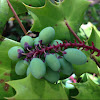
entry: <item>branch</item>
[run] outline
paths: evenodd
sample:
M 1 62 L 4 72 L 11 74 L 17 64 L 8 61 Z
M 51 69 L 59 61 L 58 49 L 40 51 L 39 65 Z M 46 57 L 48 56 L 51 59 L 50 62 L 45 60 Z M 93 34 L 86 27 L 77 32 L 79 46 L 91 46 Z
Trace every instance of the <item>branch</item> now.
M 83 43 L 82 42 L 80 39 L 72 29 L 69 25 L 66 20 L 64 20 L 66 25 L 70 31 L 71 31 L 74 36 L 79 42 L 79 43 Z
M 43 47 L 45 46 L 42 44 L 42 40 L 39 45 L 35 45 L 35 48 L 28 50 L 30 49 L 25 49 L 29 52 L 25 53 L 23 53 L 20 49 L 18 52 L 19 56 L 18 54 L 19 59 L 21 56 L 26 56 L 26 59 L 30 59 L 30 60 L 35 57 L 39 56 L 40 57 L 43 53 L 45 58 L 45 53 L 43 52 L 48 52 L 48 53 L 52 51 L 53 50 L 56 52 L 61 52 L 62 54 L 62 55 L 66 53 L 63 51 L 62 51 L 62 47 L 64 50 L 67 49 L 69 47 L 77 47 L 79 49 L 80 48 L 84 48 L 82 50 L 86 49 L 85 50 L 85 51 L 92 50 L 93 50 L 92 54 L 95 52 L 99 53 L 95 56 L 100 56 L 100 50 L 93 46 L 95 45 L 92 43 L 92 46 L 88 46 L 83 43 L 85 42 L 79 43 L 76 42 L 76 41 L 73 43 L 69 42 L 69 43 L 66 41 L 62 43 L 56 45 L 50 46 L 52 45 L 48 46 Z M 26 45 L 25 43 L 26 46 L 24 47 L 30 48 L 27 43 Z M 99 66 L 100 68 L 100 66 L 96 60 L 95 60 Z M 60 47 L 61 49 L 59 49 Z
M 100 69 L 100 63 L 96 60 L 95 56 L 91 54 L 90 57 L 90 58 L 94 60 L 95 62 L 99 67 Z
M 66 25 L 70 31 L 71 31 L 74 36 L 79 42 L 79 43 L 83 43 L 82 42 L 80 39 L 73 30 L 69 25 L 66 20 L 64 20 Z M 95 56 L 91 54 L 90 56 L 95 62 L 98 66 L 100 69 L 100 63 L 96 60 Z M 94 44 L 93 47 L 94 49 Z M 92 42 L 92 44 L 93 44 L 93 43 Z
M 27 34 L 26 35 L 27 32 L 20 20 L 17 14 L 9 1 L 10 0 L 7 0 L 9 6 L 13 13 L 19 24 L 23 31 L 26 36 Z

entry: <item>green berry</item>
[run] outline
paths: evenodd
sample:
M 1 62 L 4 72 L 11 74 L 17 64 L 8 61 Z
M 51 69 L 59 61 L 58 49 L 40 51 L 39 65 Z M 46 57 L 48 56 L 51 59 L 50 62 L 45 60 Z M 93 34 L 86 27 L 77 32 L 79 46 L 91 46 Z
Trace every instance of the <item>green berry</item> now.
M 57 45 L 57 41 L 59 45 L 61 43 L 62 44 L 64 43 L 60 40 L 53 40 L 51 44 L 53 47 L 53 45 Z
M 31 73 L 31 71 L 30 64 L 27 69 L 27 74 L 26 72 L 27 76 Z
M 38 79 L 42 78 L 45 74 L 46 72 L 46 68 L 45 64 L 41 59 L 37 58 L 33 58 L 30 63 L 31 72 L 34 77 Z
M 21 60 L 17 62 L 15 67 L 15 71 L 17 75 L 25 75 L 29 64 L 26 60 Z
M 66 54 L 64 54 L 64 58 L 69 62 L 73 64 L 80 65 L 85 64 L 87 62 L 87 58 L 85 54 L 81 51 L 77 49 L 73 48 L 69 48 L 65 50 Z
M 18 56 L 18 49 L 22 50 L 24 53 L 24 49 L 19 46 L 15 46 L 11 48 L 10 48 L 8 52 L 8 54 L 9 58 L 15 61 L 19 59 Z
M 34 40 L 34 45 L 35 45 L 39 44 L 39 40 L 40 42 L 39 37 L 36 37 Z
M 61 66 L 59 61 L 57 57 L 56 56 L 56 55 L 51 54 L 47 54 L 45 60 L 46 61 L 48 66 L 54 71 L 58 71 L 59 70 Z
M 39 35 L 39 39 L 42 40 L 43 45 L 44 44 L 48 44 L 54 39 L 55 35 L 55 31 L 53 27 L 47 27 L 45 28 L 41 31 Z
M 58 81 L 60 77 L 59 72 L 54 71 L 49 68 L 48 68 L 46 73 L 44 77 L 45 79 L 52 83 L 54 83 Z
M 61 66 L 61 71 L 62 73 L 67 75 L 71 75 L 73 71 L 73 67 L 72 64 L 67 61 L 63 58 L 59 58 L 59 59 Z
M 33 38 L 32 38 L 29 36 L 24 36 L 22 37 L 20 42 L 22 47 L 24 48 L 26 46 L 23 44 L 28 43 L 29 46 L 33 46 Z

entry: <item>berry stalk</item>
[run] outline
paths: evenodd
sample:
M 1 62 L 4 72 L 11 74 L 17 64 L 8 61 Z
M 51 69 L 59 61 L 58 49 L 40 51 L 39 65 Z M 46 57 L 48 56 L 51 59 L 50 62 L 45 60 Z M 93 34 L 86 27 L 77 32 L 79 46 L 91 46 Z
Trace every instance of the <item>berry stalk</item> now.
M 92 50 L 93 50 L 91 54 L 93 54 L 95 52 L 99 53 L 95 56 L 100 56 L 100 50 L 95 47 L 93 42 L 92 45 L 93 46 L 89 46 L 85 45 L 84 41 L 81 43 L 77 43 L 76 41 L 73 43 L 69 42 L 69 44 L 66 40 L 64 44 L 64 42 L 56 45 L 50 46 L 52 45 L 48 46 L 44 46 L 40 40 L 40 44 L 35 46 L 35 48 L 31 50 L 28 49 L 29 52 L 27 53 L 19 53 L 19 55 L 23 55 L 26 56 L 27 59 L 31 59 L 37 57 L 39 55 L 40 57 L 43 53 L 45 57 L 45 54 L 51 52 L 51 50 L 54 50 L 56 52 L 61 52 L 62 54 L 62 55 L 66 53 L 67 52 L 62 51 L 63 47 L 64 49 L 64 50 L 71 46 L 72 47 L 78 47 L 78 49 L 80 48 L 84 48 L 82 50 L 86 49 L 85 50 L 85 51 Z

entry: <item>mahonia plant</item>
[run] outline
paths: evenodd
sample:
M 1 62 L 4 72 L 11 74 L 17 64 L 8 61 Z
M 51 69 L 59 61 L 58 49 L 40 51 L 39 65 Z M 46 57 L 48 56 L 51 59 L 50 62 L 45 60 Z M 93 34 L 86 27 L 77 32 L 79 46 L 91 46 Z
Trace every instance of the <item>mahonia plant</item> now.
M 24 75 L 26 74 L 27 76 L 31 73 L 35 78 L 39 79 L 44 78 L 50 82 L 53 83 L 57 82 L 59 79 L 63 79 L 67 77 L 67 76 L 71 76 L 71 75 L 73 72 L 74 71 L 73 66 L 72 64 L 81 65 L 86 63 L 87 62 L 87 58 L 85 54 L 80 50 L 80 48 L 85 49 L 85 51 L 89 50 L 93 50 L 92 54 L 95 52 L 99 53 L 95 56 L 100 56 L 100 50 L 95 47 L 93 42 L 92 45 L 93 46 L 87 46 L 84 41 L 80 43 L 77 43 L 75 40 L 74 43 L 65 41 L 58 40 L 54 40 L 55 35 L 55 31 L 53 27 L 47 27 L 42 30 L 41 31 L 38 37 L 34 39 L 29 36 L 23 36 L 20 42 L 21 44 L 21 46 L 16 46 L 11 48 L 8 52 L 8 54 L 9 58 L 15 61 L 19 60 L 18 61 L 15 67 L 15 71 L 17 75 Z M 78 48 L 75 48 L 76 47 Z

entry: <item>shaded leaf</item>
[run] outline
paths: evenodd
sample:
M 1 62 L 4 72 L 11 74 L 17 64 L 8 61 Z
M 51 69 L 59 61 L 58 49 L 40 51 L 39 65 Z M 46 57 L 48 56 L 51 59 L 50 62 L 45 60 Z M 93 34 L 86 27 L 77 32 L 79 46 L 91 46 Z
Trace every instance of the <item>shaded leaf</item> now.
M 88 79 L 88 81 L 84 83 L 74 83 L 75 87 L 78 89 L 79 93 L 78 95 L 73 98 L 76 98 L 78 100 L 99 100 L 100 98 L 100 86 L 99 86 L 96 84 L 90 79 Z
M 50 26 L 54 27 L 54 28 L 56 32 L 55 40 L 56 39 L 61 39 L 61 40 L 65 39 L 69 40 L 72 39 L 73 35 L 71 34 L 70 33 L 66 25 L 65 24 L 64 20 L 66 19 L 69 24 L 72 28 L 73 30 L 77 32 L 80 25 L 82 24 L 84 13 L 86 10 L 89 4 L 89 2 L 85 0 L 65 0 L 62 2 L 61 2 L 57 5 L 56 5 L 49 1 L 51 0 L 46 0 L 46 2 L 44 6 L 42 7 L 33 7 L 26 5 L 25 5 L 29 12 L 32 16 L 34 20 L 34 23 L 31 29 L 31 31 L 34 31 L 39 32 L 44 28 L 48 26 Z
M 0 0 L 0 34 L 1 34 L 4 28 L 4 26 L 7 20 L 8 20 L 7 15 L 8 17 L 9 7 L 7 3 L 7 0 Z M 6 16 L 6 17 L 5 18 L 5 16 Z
M 40 7 L 44 5 L 45 4 L 45 0 L 18 0 L 18 2 L 19 2 L 23 3 L 22 2 L 28 5 L 35 7 Z M 9 0 L 11 1 L 17 1 L 15 0 Z M 16 3 L 17 3 L 17 2 L 16 2 Z
M 10 2 L 17 14 L 21 14 L 27 12 L 27 10 L 23 4 L 21 3 L 23 2 L 29 5 L 31 5 L 35 7 L 39 7 L 44 5 L 45 4 L 45 0 L 9 0 Z M 10 17 L 14 16 L 11 10 L 8 5 L 7 0 L 0 0 L 0 35 L 3 31 L 4 27 L 6 23 Z
M 82 82 L 85 82 L 90 78 L 94 83 L 99 85 L 100 83 L 99 82 L 99 78 L 97 78 L 97 77 L 93 75 L 88 73 L 85 73 L 81 75 L 82 79 Z

